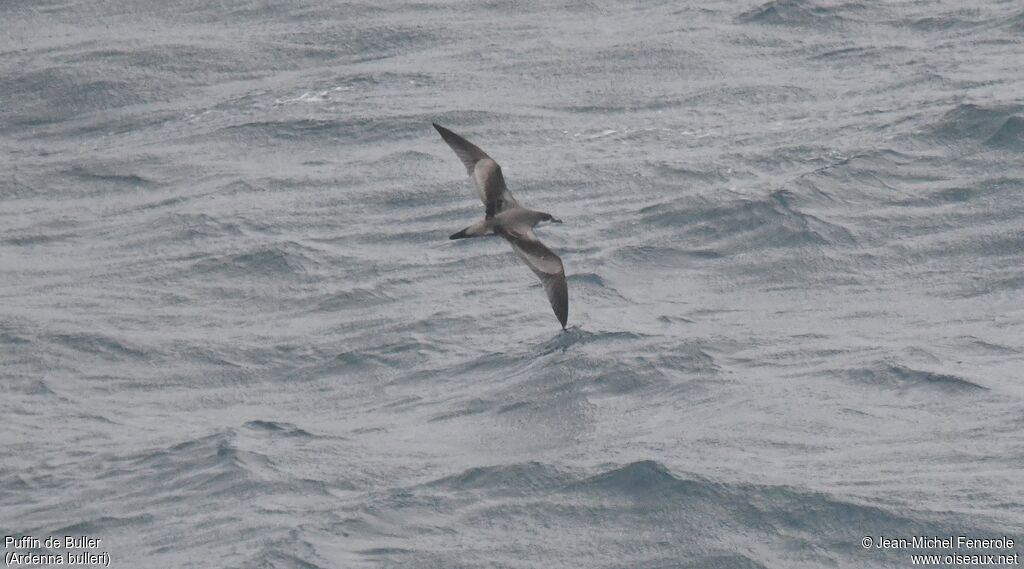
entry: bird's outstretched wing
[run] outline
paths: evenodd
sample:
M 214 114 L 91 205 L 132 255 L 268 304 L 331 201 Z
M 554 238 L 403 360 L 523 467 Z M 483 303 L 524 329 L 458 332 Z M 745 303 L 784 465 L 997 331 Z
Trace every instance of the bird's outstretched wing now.
M 481 199 L 485 207 L 485 217 L 490 218 L 501 212 L 519 206 L 507 189 L 500 166 L 482 150 L 462 137 L 436 123 L 432 123 L 445 141 L 453 150 L 465 166 L 469 175 L 474 179 Z
M 541 280 L 555 314 L 564 329 L 566 325 L 568 314 L 568 294 L 566 278 L 562 261 L 554 252 L 538 240 L 532 230 L 528 229 L 524 231 L 501 231 L 502 236 L 509 241 L 516 253 Z

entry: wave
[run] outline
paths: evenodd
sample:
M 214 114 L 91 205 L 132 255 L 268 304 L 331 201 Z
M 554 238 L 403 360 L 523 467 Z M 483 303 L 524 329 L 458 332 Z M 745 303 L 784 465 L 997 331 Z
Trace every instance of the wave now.
M 778 190 L 761 199 L 744 199 L 722 204 L 704 200 L 693 206 L 685 205 L 665 204 L 644 208 L 638 213 L 645 224 L 672 229 L 672 233 L 679 241 L 704 256 L 737 254 L 769 248 L 794 248 L 842 244 L 849 245 L 855 241 L 851 232 L 842 226 L 801 211 L 796 206 L 797 196 L 786 190 Z
M 62 333 L 47 335 L 48 340 L 78 352 L 100 356 L 106 359 L 115 360 L 122 360 L 126 358 L 138 360 L 150 359 L 155 354 L 144 348 L 110 336 L 97 333 Z
M 147 233 L 163 233 L 162 239 L 167 239 L 188 241 L 224 237 L 239 237 L 244 234 L 239 223 L 222 219 L 209 214 L 201 213 L 183 213 L 173 212 L 160 217 L 148 225 L 146 229 Z M 173 200 L 173 203 L 162 203 L 158 205 L 178 205 L 182 200 Z M 155 204 L 148 204 L 149 209 Z
M 153 182 L 142 175 L 129 173 L 110 172 L 87 168 L 81 166 L 77 166 L 70 169 L 63 171 L 63 174 L 76 180 L 96 184 L 100 184 L 106 186 L 128 186 L 132 188 L 144 188 L 153 184 Z
M 317 312 L 332 312 L 347 309 L 385 304 L 396 300 L 380 289 L 373 289 L 357 287 L 348 290 L 332 293 L 318 301 L 314 309 Z
M 573 479 L 570 475 L 554 467 L 538 462 L 531 462 L 523 464 L 516 464 L 471 468 L 463 472 L 426 483 L 427 488 L 442 488 L 457 492 L 472 491 L 490 493 L 495 491 L 504 495 L 528 495 L 536 492 L 554 489 L 569 483 Z
M 301 555 L 288 552 L 296 547 L 295 541 L 270 546 L 265 546 L 257 553 L 247 557 L 236 565 L 231 565 L 227 567 L 236 567 L 240 569 L 246 569 L 256 567 L 271 569 L 323 569 L 326 565 L 318 565 L 307 558 L 316 556 L 311 547 L 304 548 L 311 550 Z M 236 555 L 232 558 L 240 557 Z
M 948 204 L 965 204 L 981 202 L 987 199 L 995 198 L 1001 193 L 1014 191 L 1024 186 L 1024 179 L 1018 178 L 1003 177 L 994 179 L 980 179 L 968 186 L 959 185 L 937 188 L 924 197 L 910 198 L 891 202 L 897 205 L 916 206 L 930 206 Z
M 33 396 L 57 396 L 58 394 L 50 386 L 45 379 L 30 377 L 14 378 L 16 377 L 7 377 L 8 382 L 5 388 L 8 393 L 16 393 Z
M 723 103 L 777 106 L 807 102 L 814 99 L 813 91 L 796 85 L 741 85 L 719 86 L 699 89 L 683 98 L 680 105 L 685 107 L 718 105 Z
M 597 273 L 591 272 L 572 273 L 566 277 L 569 288 L 572 292 L 574 300 L 585 304 L 589 304 L 588 299 L 606 299 L 610 298 L 619 299 L 624 299 L 621 293 L 614 287 L 607 283 L 605 279 Z
M 346 126 L 342 122 L 329 119 L 295 119 L 276 121 L 260 121 L 248 122 L 224 127 L 219 131 L 233 138 L 255 141 L 272 141 L 309 140 L 315 138 L 340 138 L 344 136 Z
M 726 254 L 712 249 L 683 247 L 679 245 L 665 244 L 667 245 L 636 245 L 620 247 L 614 250 L 611 255 L 614 259 L 628 266 L 641 266 L 648 270 L 654 268 L 660 268 L 672 271 L 677 271 L 691 267 L 702 261 L 725 258 Z
M 1006 150 L 1019 151 L 1024 150 L 1024 117 L 1017 115 L 1011 115 L 1006 118 L 995 132 L 985 140 L 985 144 L 994 147 Z
M 1018 152 L 1024 150 L 1024 118 L 1015 113 L 1021 112 L 1018 107 L 990 108 L 972 104 L 961 104 L 944 114 L 933 128 L 933 132 L 937 137 L 950 142 L 971 142 L 980 143 L 991 148 Z
M 214 137 L 244 142 L 250 144 L 275 145 L 282 143 L 347 145 L 378 143 L 392 143 L 397 139 L 423 136 L 424 125 L 429 126 L 429 116 L 400 116 L 377 120 L 363 119 L 328 119 L 298 118 L 279 120 L 266 120 L 247 122 L 222 127 L 213 134 Z
M 22 335 L 6 331 L 0 331 L 0 344 L 13 345 L 22 345 L 31 343 L 31 340 Z
M 968 336 L 963 338 L 966 344 L 967 349 L 976 353 L 987 355 L 995 354 L 1000 355 L 1010 355 L 1022 353 L 1022 350 L 1011 346 L 989 342 L 972 336 Z
M 663 180 L 670 182 L 677 183 L 682 181 L 712 184 L 722 184 L 728 182 L 727 168 L 712 164 L 702 167 L 695 165 L 689 165 L 685 166 L 665 161 L 647 161 L 645 165 L 652 169 L 655 174 Z
M 742 23 L 748 23 L 819 28 L 823 26 L 836 26 L 845 24 L 849 22 L 851 13 L 863 9 L 860 4 L 848 3 L 835 6 L 826 6 L 807 0 L 772 0 L 740 14 L 736 19 Z
M 891 55 L 895 52 L 907 50 L 906 48 L 892 47 L 881 48 L 873 46 L 866 46 L 846 47 L 832 50 L 830 45 L 829 50 L 812 56 L 811 59 L 819 60 L 836 60 L 856 62 L 860 62 L 868 60 L 881 60 L 883 57 Z
M 268 567 L 316 567 L 303 564 L 305 559 L 316 559 L 315 553 L 292 530 L 261 532 L 257 540 L 247 532 L 251 525 L 238 522 L 253 517 L 254 511 L 270 515 L 291 515 L 295 506 L 280 506 L 306 500 L 323 500 L 331 495 L 323 482 L 296 477 L 273 459 L 317 438 L 300 428 L 287 423 L 257 419 L 247 423 L 240 429 L 230 428 L 168 446 L 145 449 L 126 455 L 104 453 L 76 466 L 90 471 L 90 478 L 76 489 L 76 493 L 85 503 L 96 502 L 105 504 L 101 513 L 94 506 L 64 511 L 61 525 L 45 524 L 38 533 L 102 536 L 137 533 L 153 526 L 164 527 L 173 533 L 186 528 L 181 521 L 181 512 L 202 516 L 203 537 L 197 545 L 236 543 L 247 552 L 243 557 L 232 551 L 231 559 L 251 558 Z M 150 560 L 180 555 L 180 544 L 173 539 L 158 539 L 145 549 Z M 15 485 L 37 484 L 19 477 L 13 479 L 0 469 L 0 480 Z M 214 545 L 208 549 L 212 559 L 227 554 Z M 37 477 L 37 481 L 54 484 L 53 476 Z M 350 490 L 342 479 L 335 489 Z M 244 447 L 257 447 L 267 451 L 255 452 Z
M 253 471 L 252 462 L 265 463 L 267 458 L 255 454 L 242 452 L 233 444 L 230 431 L 186 441 L 165 449 L 140 454 L 125 462 L 121 467 L 130 465 L 134 478 L 151 477 L 169 493 L 168 497 L 183 494 L 210 497 L 245 494 L 260 481 Z
M 903 390 L 910 389 L 934 389 L 944 393 L 953 394 L 964 394 L 974 392 L 987 391 L 988 388 L 959 376 L 954 375 L 915 369 L 897 364 L 885 363 L 868 368 L 845 370 L 841 374 L 866 384 Z
M 103 535 L 115 528 L 135 528 L 156 522 L 156 517 L 149 514 L 139 514 L 124 516 L 100 516 L 87 520 L 78 522 L 55 529 L 50 533 L 54 535 Z
M 589 344 L 611 342 L 616 343 L 634 340 L 644 337 L 642 335 L 631 332 L 619 331 L 590 331 L 575 327 L 571 327 L 563 332 L 556 333 L 553 338 L 533 347 L 534 355 L 543 355 L 559 351 L 563 351 L 571 347 Z
M 563 435 L 575 428 L 585 429 L 588 422 L 589 397 L 630 395 L 662 400 L 705 391 L 704 380 L 721 372 L 714 357 L 701 342 L 675 342 L 665 345 L 654 345 L 661 339 L 623 331 L 592 331 L 572 327 L 531 347 L 507 353 L 490 354 L 428 374 L 414 374 L 415 380 L 433 383 L 468 377 L 474 378 L 473 389 L 460 389 L 447 395 L 429 420 L 433 422 L 457 420 L 472 416 L 485 415 L 506 420 L 520 420 L 525 417 L 534 424 L 559 423 Z M 630 355 L 622 355 L 624 348 Z
M 760 561 L 750 555 L 751 547 L 786 550 L 799 549 L 807 562 L 818 566 L 836 563 L 836 556 L 863 556 L 859 540 L 850 540 L 851 530 L 863 535 L 948 535 L 950 531 L 965 531 L 940 516 L 911 511 L 895 512 L 876 506 L 811 490 L 787 486 L 715 481 L 698 475 L 676 473 L 657 460 L 646 459 L 602 468 L 590 475 L 534 461 L 470 468 L 442 478 L 390 490 L 363 501 L 374 506 L 358 510 L 377 523 L 359 525 L 362 540 L 387 539 L 389 551 L 372 553 L 397 564 L 434 555 L 422 540 L 431 535 L 444 536 L 456 530 L 464 539 L 486 541 L 506 534 L 507 528 L 529 523 L 561 530 L 517 535 L 529 544 L 523 555 L 544 555 L 550 551 L 565 552 L 567 538 L 582 550 L 572 558 L 575 565 L 604 566 L 590 555 L 615 560 L 626 554 L 637 566 L 678 567 L 680 555 L 700 567 L 761 567 Z M 658 535 L 670 540 L 685 536 L 685 543 L 659 542 L 657 547 L 650 547 Z M 808 551 L 806 543 L 826 543 L 828 547 L 817 552 Z M 598 553 L 591 553 L 590 542 L 601 545 Z M 729 540 L 722 540 L 722 528 L 728 528 Z
M 273 449 L 305 444 L 317 437 L 293 424 L 260 419 L 255 419 L 244 424 L 242 429 L 229 428 L 167 447 L 147 450 L 129 456 L 112 459 L 104 477 L 121 479 L 120 485 L 135 500 L 150 500 L 157 504 L 191 497 L 236 500 L 260 493 L 271 494 L 299 492 L 327 493 L 323 483 L 293 476 L 272 459 Z M 267 453 L 242 449 L 253 445 L 266 449 Z M 259 436 L 258 443 L 251 439 Z
M 606 471 L 576 482 L 565 489 L 566 491 L 605 496 L 615 494 L 637 499 L 648 499 L 661 500 L 668 496 L 680 497 L 709 496 L 709 491 L 714 487 L 702 481 L 680 479 L 675 476 L 661 463 L 651 460 L 643 460 Z
M 347 349 L 340 352 L 324 355 L 298 371 L 295 377 L 306 378 L 343 377 L 348 380 L 356 378 L 372 378 L 375 383 L 389 378 L 397 382 L 417 381 L 425 377 L 444 378 L 458 374 L 460 369 L 473 369 L 456 366 L 439 369 L 426 369 L 422 366 L 443 350 L 443 344 L 429 339 L 436 332 L 435 323 L 430 320 L 422 320 L 411 324 L 402 322 L 391 326 L 409 334 L 418 327 L 421 332 L 415 336 L 424 340 L 409 338 L 367 347 Z M 395 330 L 383 323 L 378 329 L 377 335 L 389 338 Z
M 198 274 L 218 273 L 227 276 L 249 279 L 255 276 L 274 277 L 289 276 L 310 276 L 320 268 L 321 264 L 316 250 L 295 242 L 288 242 L 266 244 L 246 251 L 212 256 L 197 261 L 190 270 Z
M 263 420 L 253 420 L 244 424 L 244 427 L 258 431 L 292 437 L 313 437 L 310 433 L 290 423 L 286 423 Z
M 1024 9 L 1011 17 L 1004 20 L 1003 22 L 1005 25 L 1018 32 L 1024 33 Z
M 29 127 L 56 124 L 92 111 L 107 110 L 144 102 L 151 87 L 145 86 L 124 76 L 118 77 L 107 73 L 95 74 L 92 69 L 63 65 L 14 73 L 9 79 L 5 94 L 15 100 L 24 101 L 24 105 L 12 124 Z

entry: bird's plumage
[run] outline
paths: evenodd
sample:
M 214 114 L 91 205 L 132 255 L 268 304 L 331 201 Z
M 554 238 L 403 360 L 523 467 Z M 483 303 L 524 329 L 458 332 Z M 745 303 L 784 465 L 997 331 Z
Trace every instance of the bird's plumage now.
M 507 188 L 500 166 L 480 148 L 453 132 L 433 122 L 435 128 L 460 159 L 475 182 L 481 199 L 485 207 L 485 217 L 490 218 L 505 210 L 514 208 L 519 206 Z
M 481 149 L 453 132 L 434 123 L 435 128 L 464 164 L 469 175 L 473 178 L 485 207 L 485 218 L 450 237 L 456 239 L 498 234 L 508 241 L 517 255 L 540 279 L 557 318 L 564 329 L 568 319 L 568 292 L 563 263 L 559 257 L 536 237 L 532 229 L 541 221 L 553 220 L 552 215 L 523 208 L 516 202 L 507 188 L 499 165 Z
M 505 231 L 500 234 L 511 244 L 513 249 L 519 257 L 537 276 L 541 280 L 553 310 L 562 327 L 566 326 L 568 314 L 568 289 L 562 261 L 555 253 L 536 238 L 531 230 L 524 235 Z

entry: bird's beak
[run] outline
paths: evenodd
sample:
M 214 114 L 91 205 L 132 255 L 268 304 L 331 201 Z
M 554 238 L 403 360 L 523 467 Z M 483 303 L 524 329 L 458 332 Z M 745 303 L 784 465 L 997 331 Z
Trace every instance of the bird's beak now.
M 555 218 L 551 218 L 553 219 L 549 220 L 553 223 L 563 223 L 563 221 L 559 219 Z

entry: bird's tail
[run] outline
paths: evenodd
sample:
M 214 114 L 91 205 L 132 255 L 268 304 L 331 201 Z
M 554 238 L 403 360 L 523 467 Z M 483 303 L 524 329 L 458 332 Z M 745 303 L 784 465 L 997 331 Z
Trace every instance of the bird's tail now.
M 450 236 L 451 240 L 476 237 L 494 234 L 493 228 L 489 227 L 487 220 L 482 220 Z

